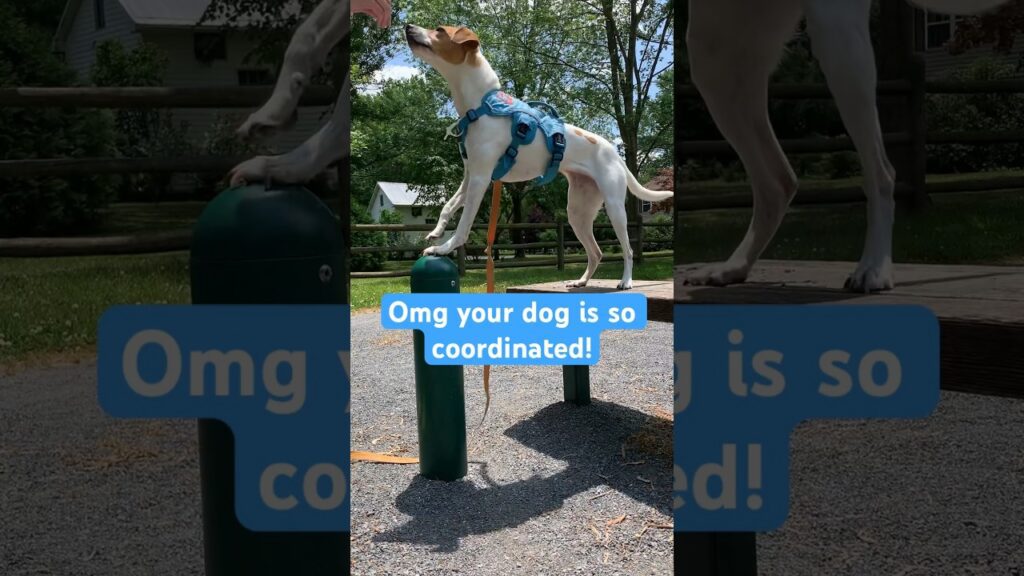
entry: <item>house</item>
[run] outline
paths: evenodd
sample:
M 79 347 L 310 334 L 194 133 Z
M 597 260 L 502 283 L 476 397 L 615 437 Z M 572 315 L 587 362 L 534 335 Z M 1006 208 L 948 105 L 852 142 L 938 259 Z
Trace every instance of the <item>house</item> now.
M 641 216 L 644 222 L 651 221 L 658 213 L 664 213 L 671 216 L 673 205 L 673 201 L 671 198 L 660 202 L 641 201 Z M 645 184 L 644 187 L 653 190 L 663 190 L 674 191 L 675 185 L 673 167 L 669 166 L 659 171 L 654 178 Z
M 994 52 L 990 46 L 977 47 L 955 55 L 949 52 L 947 43 L 954 37 L 958 19 L 964 18 L 943 14 L 930 13 L 916 8 L 915 13 L 915 48 L 924 57 L 926 68 L 926 77 L 930 80 L 943 78 L 959 68 L 964 67 L 982 57 L 989 57 L 1015 67 L 1018 75 L 1024 76 L 1024 69 L 1021 65 L 1024 60 L 1024 35 L 1017 37 L 1011 52 L 1007 54 Z
M 273 85 L 276 79 L 273 67 L 249 62 L 255 43 L 240 30 L 223 30 L 220 22 L 199 22 L 211 0 L 68 0 L 54 42 L 54 49 L 78 74 L 80 81 L 88 84 L 98 44 L 110 40 L 119 42 L 129 49 L 143 42 L 154 45 L 167 55 L 169 62 L 164 84 L 172 87 Z M 173 109 L 174 120 L 189 124 L 188 139 L 194 143 L 200 143 L 220 117 L 225 131 L 239 125 L 254 110 Z M 314 134 L 326 119 L 327 107 L 299 109 L 298 123 L 291 129 L 265 142 L 272 151 L 282 152 L 293 148 Z
M 397 213 L 402 219 L 401 224 L 437 224 L 437 219 L 433 206 L 419 201 L 420 193 L 411 188 L 409 184 L 392 182 L 378 182 L 368 204 L 368 211 L 373 221 L 380 222 L 381 212 L 390 211 Z M 406 237 L 414 245 L 426 235 L 422 232 L 407 232 Z

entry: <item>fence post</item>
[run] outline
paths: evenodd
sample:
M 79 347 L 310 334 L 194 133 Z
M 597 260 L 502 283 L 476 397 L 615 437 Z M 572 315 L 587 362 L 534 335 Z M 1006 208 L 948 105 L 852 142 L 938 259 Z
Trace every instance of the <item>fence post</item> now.
M 640 265 L 643 263 L 644 259 L 644 222 L 641 214 L 641 218 L 637 223 L 637 230 L 636 241 L 637 247 L 634 256 L 634 261 L 636 265 Z
M 557 222 L 557 243 L 558 245 L 556 249 L 557 259 L 557 268 L 559 271 L 563 271 L 565 267 L 565 244 L 564 222 Z
M 461 277 L 465 276 L 466 272 L 466 258 L 467 252 L 466 247 L 467 246 L 463 245 L 458 248 L 457 256 L 458 274 Z
M 927 158 L 926 148 L 927 140 L 926 77 L 926 66 L 923 58 L 919 54 L 915 54 L 910 57 L 907 67 L 908 76 L 911 83 L 911 91 L 909 95 L 909 131 L 911 138 L 910 158 L 907 164 L 910 172 L 907 176 L 907 180 L 912 190 L 912 201 L 911 208 L 917 212 L 930 206 L 931 201 L 926 188 Z

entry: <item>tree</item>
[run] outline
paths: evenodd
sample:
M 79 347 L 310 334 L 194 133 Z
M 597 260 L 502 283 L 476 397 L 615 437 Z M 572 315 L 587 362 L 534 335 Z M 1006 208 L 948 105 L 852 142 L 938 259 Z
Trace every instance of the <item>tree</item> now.
M 202 20 L 209 22 L 220 22 L 226 27 L 240 29 L 255 42 L 256 46 L 252 53 L 246 56 L 247 61 L 273 65 L 279 64 L 296 28 L 321 0 L 212 0 Z M 401 27 L 395 25 L 385 30 L 369 24 L 369 17 L 359 15 L 354 18 L 351 39 L 352 68 L 351 75 L 353 86 L 367 82 L 381 69 L 399 45 L 397 41 L 401 34 Z M 318 82 L 333 84 L 336 79 L 327 69 Z M 394 20 L 398 20 L 399 2 L 394 2 Z
M 449 120 L 439 116 L 447 98 L 428 79 L 417 77 L 402 81 L 389 81 L 380 85 L 379 92 L 372 94 L 357 94 L 352 103 L 352 195 L 354 204 L 366 205 L 378 181 L 392 181 L 399 179 L 419 185 L 418 191 L 429 204 L 442 204 L 454 192 L 462 177 L 462 162 L 455 143 L 441 140 Z M 445 194 L 436 194 L 436 185 L 444 185 Z
M 91 177 L 58 177 L 0 178 L 0 235 L 11 236 L 42 234 L 63 234 L 87 230 L 99 223 L 102 211 L 112 197 L 114 179 L 104 176 Z M 113 147 L 112 126 L 108 115 L 98 111 L 48 108 L 44 109 L 0 108 L 0 160 L 11 160 L 81 156 L 108 157 Z M 27 3 L 0 0 L 0 68 L 0 87 L 33 86 L 65 86 L 73 83 L 75 74 L 50 52 L 50 34 L 43 25 L 27 21 L 22 15 Z
M 995 51 L 1006 54 L 1012 51 L 1017 35 L 1024 33 L 1024 0 L 1012 0 L 1000 8 L 994 11 L 981 15 L 958 19 L 954 37 L 949 46 L 950 52 L 954 54 L 961 53 L 971 48 L 980 46 L 991 45 Z
M 187 155 L 190 149 L 186 136 L 188 126 L 175 122 L 171 112 L 152 109 L 124 109 L 116 112 L 117 146 L 120 155 L 127 157 L 173 157 Z M 110 40 L 97 45 L 96 60 L 92 70 L 92 81 L 97 86 L 142 87 L 163 86 L 169 58 L 154 45 L 143 43 L 128 51 L 120 41 Z M 126 177 L 122 181 L 127 195 L 143 192 L 156 197 L 165 192 L 171 181 L 172 174 L 140 174 Z

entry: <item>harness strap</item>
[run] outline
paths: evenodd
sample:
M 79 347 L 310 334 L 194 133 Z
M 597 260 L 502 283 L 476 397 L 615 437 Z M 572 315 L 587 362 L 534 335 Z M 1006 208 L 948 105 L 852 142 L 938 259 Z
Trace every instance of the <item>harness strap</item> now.
M 485 252 L 487 256 L 486 277 L 487 293 L 493 293 L 495 289 L 495 266 L 492 249 L 496 239 L 497 225 L 500 214 L 500 204 L 502 188 L 502 183 L 499 179 L 493 182 L 489 227 L 488 225 L 487 245 Z M 483 382 L 486 399 L 485 410 L 481 423 L 485 418 L 489 410 L 490 396 L 489 388 L 490 376 L 490 365 L 485 365 L 483 369 Z

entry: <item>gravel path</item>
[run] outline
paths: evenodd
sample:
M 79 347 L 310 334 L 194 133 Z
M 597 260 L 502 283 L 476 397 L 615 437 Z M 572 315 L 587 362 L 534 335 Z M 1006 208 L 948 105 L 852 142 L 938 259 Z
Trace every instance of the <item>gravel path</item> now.
M 656 441 L 664 436 L 651 415 L 670 410 L 670 325 L 653 324 L 643 332 L 605 333 L 601 364 L 592 370 L 594 405 L 580 409 L 563 405 L 558 368 L 494 367 L 493 402 L 486 423 L 477 429 L 483 406 L 480 369 L 466 368 L 471 465 L 468 479 L 451 484 L 417 478 L 417 466 L 357 464 L 353 466 L 353 574 L 630 574 L 669 574 L 671 532 L 655 526 L 669 522 L 670 473 L 667 462 L 631 445 L 624 460 L 621 445 L 634 433 Z M 760 570 L 766 576 L 897 575 L 959 575 L 1024 576 L 1024 402 L 944 392 L 937 414 L 925 421 L 817 422 L 802 425 L 793 436 L 791 515 L 784 529 L 759 537 Z M 5 576 L 72 575 L 202 575 L 202 538 L 194 421 L 117 421 L 103 416 L 95 400 L 95 365 L 87 362 L 0 375 L 0 573 Z M 354 317 L 354 448 L 417 452 L 409 334 L 381 331 L 377 314 Z
M 202 575 L 202 537 L 195 421 L 118 421 L 103 415 L 96 400 L 95 363 L 30 370 L 13 376 L 0 375 L 0 575 L 18 576 Z
M 465 480 L 449 483 L 426 480 L 418 476 L 418 465 L 404 466 L 355 463 L 352 472 L 352 533 L 353 575 L 439 575 L 578 574 L 627 575 L 672 574 L 672 530 L 656 527 L 671 524 L 671 461 L 655 455 L 659 441 L 672 442 L 667 420 L 652 420 L 652 414 L 671 418 L 671 325 L 653 323 L 643 331 L 606 332 L 602 335 L 600 364 L 591 369 L 593 405 L 581 408 L 563 404 L 560 367 L 494 366 L 491 372 L 492 403 L 486 421 L 478 427 L 483 411 L 482 368 L 465 368 L 470 472 Z M 418 454 L 411 332 L 382 331 L 377 313 L 353 317 L 353 448 L 376 451 L 407 450 L 410 455 Z M 646 453 L 630 442 L 623 457 L 623 441 L 637 433 L 648 440 Z
M 1024 405 L 1023 401 L 944 392 L 937 410 L 929 419 L 914 421 L 883 421 L 809 422 L 798 428 L 792 439 L 790 518 L 781 530 L 759 538 L 759 569 L 765 576 L 886 575 L 919 576 L 972 575 L 997 576 L 1024 576 Z

